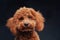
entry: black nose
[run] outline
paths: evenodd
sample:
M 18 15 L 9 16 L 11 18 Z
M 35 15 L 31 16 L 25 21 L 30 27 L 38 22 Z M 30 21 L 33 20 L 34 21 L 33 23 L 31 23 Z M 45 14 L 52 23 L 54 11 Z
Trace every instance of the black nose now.
M 27 27 L 28 27 L 28 23 L 24 23 L 24 26 Z

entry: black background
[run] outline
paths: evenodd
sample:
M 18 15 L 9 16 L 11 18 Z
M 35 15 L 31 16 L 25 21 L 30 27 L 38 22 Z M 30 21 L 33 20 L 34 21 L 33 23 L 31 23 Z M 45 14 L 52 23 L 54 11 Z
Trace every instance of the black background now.
M 59 1 L 57 5 L 56 3 L 56 0 L 52 1 L 54 0 L 0 0 L 0 40 L 13 40 L 14 37 L 7 27 L 5 25 L 8 18 L 12 17 L 16 10 L 21 7 L 26 6 L 27 7 L 31 7 L 35 9 L 36 10 L 40 10 L 38 11 L 42 12 L 43 15 L 46 21 L 45 22 L 45 27 L 43 31 L 42 32 L 38 32 L 39 36 L 40 36 L 41 40 L 59 40 L 60 38 L 59 39 L 60 35 L 60 14 L 59 10 L 60 12 Z

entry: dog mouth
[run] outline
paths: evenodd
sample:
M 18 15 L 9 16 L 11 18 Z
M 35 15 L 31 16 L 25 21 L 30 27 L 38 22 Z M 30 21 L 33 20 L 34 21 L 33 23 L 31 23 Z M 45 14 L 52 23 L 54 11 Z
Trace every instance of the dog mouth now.
M 25 28 L 20 30 L 18 28 L 17 30 L 17 34 L 21 36 L 22 34 L 22 36 L 26 36 L 30 35 L 30 37 L 33 32 L 33 29 L 31 28 Z
M 23 28 L 21 29 L 17 29 L 17 31 L 22 32 L 29 32 L 33 31 L 33 28 Z
M 31 35 L 35 29 L 31 26 L 27 27 L 23 27 L 19 29 L 20 28 L 16 28 L 17 34 L 18 35 L 20 35 L 21 37 L 21 35 L 26 37 L 26 36 L 30 35 L 31 37 Z

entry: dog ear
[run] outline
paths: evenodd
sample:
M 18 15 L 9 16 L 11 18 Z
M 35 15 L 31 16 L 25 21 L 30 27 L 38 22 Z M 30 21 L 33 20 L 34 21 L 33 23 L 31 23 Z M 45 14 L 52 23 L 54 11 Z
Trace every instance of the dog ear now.
M 37 24 L 36 28 L 38 31 L 42 31 L 44 28 L 44 19 L 41 13 L 40 12 L 36 12 L 36 18 Z
M 16 34 L 16 24 L 13 18 L 11 18 L 7 20 L 7 24 L 6 25 L 10 30 L 13 34 Z
M 36 12 L 35 10 L 31 8 L 31 13 L 35 16 L 36 20 L 36 30 L 41 31 L 44 29 L 44 18 L 40 12 Z

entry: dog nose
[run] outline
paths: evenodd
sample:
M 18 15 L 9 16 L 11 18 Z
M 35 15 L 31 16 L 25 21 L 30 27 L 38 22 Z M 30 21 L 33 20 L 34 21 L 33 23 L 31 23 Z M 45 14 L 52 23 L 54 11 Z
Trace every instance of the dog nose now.
M 28 27 L 29 24 L 28 23 L 24 23 L 24 26 L 27 27 Z

